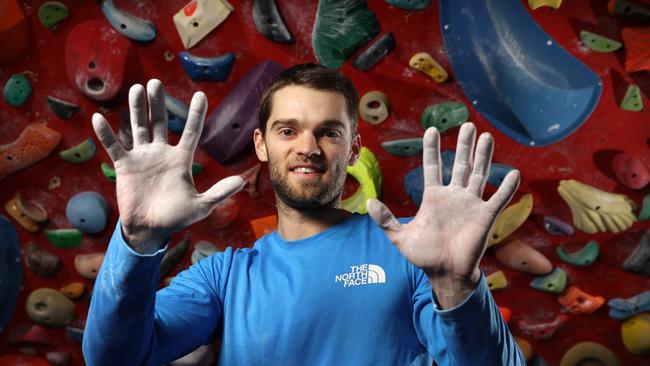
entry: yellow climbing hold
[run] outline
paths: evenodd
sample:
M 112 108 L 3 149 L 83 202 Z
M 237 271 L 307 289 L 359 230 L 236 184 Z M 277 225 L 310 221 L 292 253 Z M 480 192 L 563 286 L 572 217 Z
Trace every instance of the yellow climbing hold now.
M 544 6 L 550 7 L 556 9 L 557 9 L 561 6 L 562 2 L 562 0 L 528 0 L 529 5 L 533 10 Z
M 516 203 L 506 208 L 499 216 L 493 226 L 488 238 L 488 247 L 498 243 L 505 239 L 524 223 L 532 211 L 533 203 L 533 194 L 527 193 Z
M 621 333 L 623 342 L 627 350 L 631 353 L 637 355 L 650 355 L 650 313 L 640 313 L 624 321 L 621 326 Z
M 448 74 L 444 68 L 427 52 L 420 52 L 413 55 L 409 61 L 409 66 L 414 69 L 423 72 L 429 76 L 438 83 L 442 83 L 448 79 Z
M 486 279 L 487 284 L 490 290 L 494 290 L 503 288 L 507 287 L 508 282 L 506 277 L 504 273 L 500 270 L 495 272 L 494 272 L 487 276 Z
M 355 164 L 347 167 L 347 172 L 355 178 L 359 183 L 360 187 L 354 194 L 342 202 L 342 207 L 348 211 L 363 214 L 367 213 L 366 203 L 367 199 L 374 198 L 379 198 L 382 186 L 382 174 L 380 165 L 374 154 L 367 147 L 362 147 L 360 151 L 360 156 Z

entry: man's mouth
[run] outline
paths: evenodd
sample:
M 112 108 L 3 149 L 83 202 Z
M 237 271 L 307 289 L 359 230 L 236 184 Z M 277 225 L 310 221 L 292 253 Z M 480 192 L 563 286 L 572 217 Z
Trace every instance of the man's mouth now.
M 289 169 L 294 173 L 311 174 L 316 174 L 323 173 L 324 171 L 325 170 L 317 166 L 309 165 L 297 165 Z

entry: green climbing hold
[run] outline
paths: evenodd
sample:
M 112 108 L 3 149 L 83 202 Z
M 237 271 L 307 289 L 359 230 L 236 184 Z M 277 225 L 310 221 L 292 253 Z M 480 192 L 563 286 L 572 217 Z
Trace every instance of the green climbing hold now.
M 78 164 L 86 161 L 90 159 L 95 155 L 96 147 L 92 139 L 93 138 L 89 138 L 78 145 L 66 150 L 60 152 L 59 155 L 62 159 L 68 162 Z
M 423 147 L 422 142 L 422 138 L 421 137 L 417 138 L 411 138 L 388 141 L 382 142 L 381 145 L 386 151 L 393 155 L 403 157 L 413 156 L 418 154 L 422 152 Z
M 620 106 L 624 110 L 637 112 L 643 110 L 643 104 L 641 96 L 641 92 L 638 85 L 630 85 L 627 90 L 622 101 Z
M 4 91 L 3 95 L 6 102 L 11 105 L 17 107 L 23 104 L 28 98 L 31 94 L 32 90 L 30 81 L 22 74 L 13 74 L 8 80 L 4 87 Z
M 102 171 L 102 172 L 106 178 L 114 183 L 116 182 L 116 175 L 115 171 L 109 164 L 105 163 L 101 163 L 100 167 Z
M 366 200 L 370 198 L 379 198 L 381 191 L 383 179 L 379 162 L 371 151 L 365 147 L 361 147 L 360 156 L 355 164 L 347 167 L 348 174 L 352 175 L 359 182 L 359 189 L 351 196 L 342 202 L 343 208 L 351 212 L 355 212 L 363 214 L 367 213 L 366 204 Z
M 585 46 L 595 51 L 600 52 L 612 52 L 619 49 L 622 45 L 622 43 L 594 33 L 586 31 L 581 31 L 580 36 L 582 41 Z
M 556 246 L 556 252 L 560 259 L 564 262 L 572 265 L 579 266 L 585 266 L 590 264 L 595 261 L 599 254 L 599 244 L 595 240 L 591 240 L 581 249 L 573 253 L 566 253 L 561 246 Z
M 421 120 L 422 125 L 425 130 L 430 127 L 435 127 L 442 133 L 450 128 L 456 127 L 467 121 L 469 117 L 469 112 L 467 108 L 463 103 L 455 102 L 444 102 L 426 107 L 422 113 Z
M 562 292 L 565 288 L 567 279 L 565 271 L 560 268 L 556 267 L 551 273 L 544 276 L 537 277 L 530 282 L 530 286 L 538 290 L 547 292 L 556 293 L 556 294 Z
M 192 175 L 195 176 L 199 175 L 205 171 L 205 169 L 203 165 L 197 162 L 193 162 L 192 165 Z
M 409 10 L 420 10 L 426 8 L 430 4 L 430 0 L 386 0 L 387 3 L 398 8 Z
M 43 26 L 47 28 L 51 28 L 57 24 L 64 19 L 68 17 L 69 13 L 68 9 L 66 5 L 60 2 L 56 1 L 44 2 L 39 9 L 39 20 Z
M 76 247 L 80 245 L 83 238 L 83 232 L 75 228 L 70 228 L 68 229 L 52 229 L 44 230 L 44 233 L 48 241 L 53 245 L 60 248 L 72 248 Z
M 320 0 L 318 6 L 314 27 L 312 33 L 312 44 L 315 56 L 322 65 L 331 68 L 338 69 L 348 57 L 379 34 L 380 28 L 376 16 L 367 8 L 366 0 Z
M 649 194 L 644 197 L 644 198 L 642 202 L 642 206 L 638 215 L 638 221 L 642 221 L 647 220 L 650 216 L 650 194 Z

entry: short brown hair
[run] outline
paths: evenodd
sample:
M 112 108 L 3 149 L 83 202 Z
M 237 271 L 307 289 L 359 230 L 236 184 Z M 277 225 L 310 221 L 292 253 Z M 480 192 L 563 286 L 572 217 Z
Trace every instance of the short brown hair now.
M 329 91 L 338 93 L 343 95 L 345 99 L 347 108 L 347 113 L 351 122 L 351 128 L 352 138 L 356 134 L 358 125 L 358 109 L 359 97 L 355 88 L 349 78 L 337 70 L 328 68 L 322 65 L 311 63 L 305 63 L 292 66 L 277 75 L 269 86 L 264 91 L 261 98 L 259 112 L 259 127 L 263 135 L 265 134 L 265 129 L 272 110 L 272 99 L 274 94 L 283 87 L 294 85 L 303 86 L 322 91 Z

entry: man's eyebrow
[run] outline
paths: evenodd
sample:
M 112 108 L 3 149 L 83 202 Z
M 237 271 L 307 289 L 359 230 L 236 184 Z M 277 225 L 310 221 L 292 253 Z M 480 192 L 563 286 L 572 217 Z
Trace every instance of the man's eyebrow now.
M 334 119 L 330 119 L 332 120 L 326 120 L 323 122 L 322 122 L 321 126 L 326 127 L 340 127 L 344 129 L 345 129 L 346 125 L 344 122 Z
M 297 125 L 298 123 L 298 121 L 294 119 L 280 119 L 272 122 L 270 128 L 272 130 L 279 127 L 288 125 L 290 126 Z

